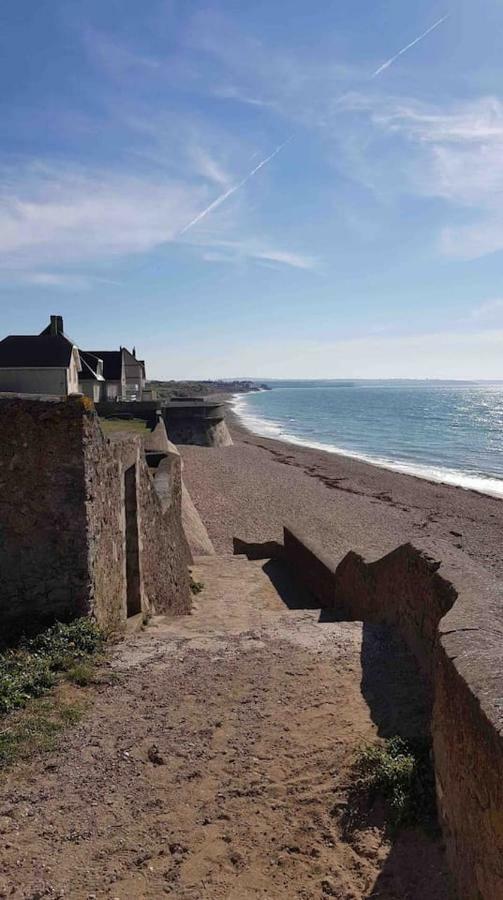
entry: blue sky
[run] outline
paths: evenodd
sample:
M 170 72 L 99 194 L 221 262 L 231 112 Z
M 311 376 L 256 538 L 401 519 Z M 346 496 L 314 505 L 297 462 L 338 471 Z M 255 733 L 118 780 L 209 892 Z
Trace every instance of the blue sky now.
M 194 0 L 4 0 L 0 14 L 1 168 L 0 235 L 1 331 L 27 334 L 43 327 L 49 313 L 63 313 L 67 332 L 82 346 L 137 345 L 154 377 L 503 377 L 503 114 L 501 46 L 503 7 L 498 0 L 405 3 L 401 0 L 299 0 L 201 3 Z M 374 77 L 375 71 L 447 14 L 448 18 Z

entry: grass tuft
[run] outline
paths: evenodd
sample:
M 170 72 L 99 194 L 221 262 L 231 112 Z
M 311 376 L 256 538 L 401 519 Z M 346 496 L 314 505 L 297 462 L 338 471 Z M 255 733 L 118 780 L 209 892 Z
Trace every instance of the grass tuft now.
M 59 735 L 68 726 L 77 724 L 84 714 L 85 708 L 82 704 L 50 700 L 36 702 L 28 709 L 23 712 L 18 720 L 11 723 L 9 727 L 0 732 L 0 768 L 7 766 L 21 759 L 25 759 L 31 756 L 36 752 L 48 752 L 55 749 Z
M 400 827 L 417 825 L 430 826 L 436 817 L 435 785 L 430 743 L 425 739 L 410 741 L 395 736 L 382 743 L 369 744 L 360 749 L 355 765 L 356 787 L 368 794 L 372 801 L 379 797 L 384 800 L 387 806 L 390 826 L 395 830 Z
M 83 687 L 90 685 L 94 680 L 94 668 L 90 663 L 81 662 L 74 665 L 67 670 L 66 673 L 67 678 L 76 685 Z
M 194 580 L 192 576 L 190 578 L 190 589 L 193 595 L 196 595 L 200 593 L 204 588 L 204 583 L 200 582 Z
M 81 667 L 81 677 L 83 677 L 82 666 L 103 647 L 104 635 L 96 624 L 92 620 L 85 618 L 66 624 L 57 623 L 33 638 L 23 640 L 17 649 L 4 651 L 0 656 L 0 714 L 5 714 L 24 706 L 30 699 L 39 697 L 55 684 L 58 672 L 74 672 Z

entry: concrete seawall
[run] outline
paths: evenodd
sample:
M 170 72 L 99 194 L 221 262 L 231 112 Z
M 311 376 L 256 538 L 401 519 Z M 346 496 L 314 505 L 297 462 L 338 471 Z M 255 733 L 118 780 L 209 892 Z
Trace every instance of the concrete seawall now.
M 226 408 L 220 401 L 198 400 L 149 401 L 133 402 L 100 402 L 95 405 L 98 415 L 105 417 L 118 417 L 125 415 L 143 419 L 153 426 L 159 414 L 163 420 L 170 440 L 177 445 L 192 444 L 200 446 L 215 447 L 227 446 L 233 443 L 225 420 Z
M 285 528 L 283 557 L 325 609 L 333 610 L 337 618 L 385 623 L 396 627 L 414 653 L 431 691 L 432 705 L 431 720 L 438 805 L 448 858 L 461 900 L 493 900 L 503 896 L 503 710 L 501 704 L 503 682 L 501 589 L 474 571 L 449 570 L 410 544 L 405 544 L 372 564 L 351 551 L 337 566 L 318 552 L 315 547 L 290 529 Z

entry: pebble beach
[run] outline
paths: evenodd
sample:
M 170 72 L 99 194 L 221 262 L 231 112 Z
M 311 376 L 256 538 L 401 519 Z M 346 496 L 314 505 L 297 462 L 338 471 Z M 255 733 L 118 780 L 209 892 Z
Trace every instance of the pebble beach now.
M 461 488 L 430 482 L 420 478 L 391 471 L 338 454 L 303 447 L 256 435 L 246 429 L 229 408 L 227 420 L 233 440 L 233 446 L 217 448 L 189 446 L 180 447 L 184 463 L 184 479 L 207 528 L 217 553 L 232 553 L 232 538 L 237 537 L 250 541 L 281 540 L 283 524 L 289 524 L 313 541 L 337 562 L 352 548 L 369 560 L 376 559 L 407 540 L 440 560 L 483 568 L 493 577 L 502 577 L 501 538 L 503 522 L 503 503 L 499 499 Z

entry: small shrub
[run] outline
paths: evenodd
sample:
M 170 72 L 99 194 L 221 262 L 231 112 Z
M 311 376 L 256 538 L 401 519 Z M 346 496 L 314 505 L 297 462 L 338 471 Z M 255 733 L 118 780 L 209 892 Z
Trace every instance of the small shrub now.
M 66 673 L 68 679 L 79 686 L 84 687 L 92 683 L 94 679 L 94 668 L 88 663 L 82 662 L 84 663 L 78 663 L 69 668 Z
M 96 624 L 85 617 L 68 624 L 57 623 L 33 638 L 24 640 L 16 650 L 8 650 L 0 655 L 0 714 L 4 714 L 26 705 L 29 699 L 39 697 L 55 684 L 57 672 L 74 670 L 102 648 L 104 641 L 104 635 Z M 84 677 L 82 670 L 80 676 Z
M 22 651 L 8 651 L 0 656 L 0 713 L 4 714 L 25 705 L 30 698 L 40 696 L 54 684 L 55 678 L 48 659 L 42 656 L 29 654 Z
M 204 584 L 201 582 L 195 581 L 191 575 L 190 582 L 190 589 L 193 595 L 196 595 L 200 593 L 204 588 Z
M 359 752 L 355 766 L 359 788 L 364 788 L 372 800 L 379 796 L 387 802 L 391 827 L 395 829 L 403 825 L 431 824 L 436 812 L 434 776 L 429 742 L 425 740 L 406 741 L 396 735 L 381 744 L 371 744 L 364 747 Z
M 42 632 L 38 635 L 22 643 L 22 649 L 31 654 L 41 655 L 50 660 L 51 667 L 55 670 L 65 670 L 73 660 L 86 657 L 96 653 L 102 648 L 104 641 L 104 635 L 98 625 L 89 618 L 81 618 L 67 624 L 58 623 Z

